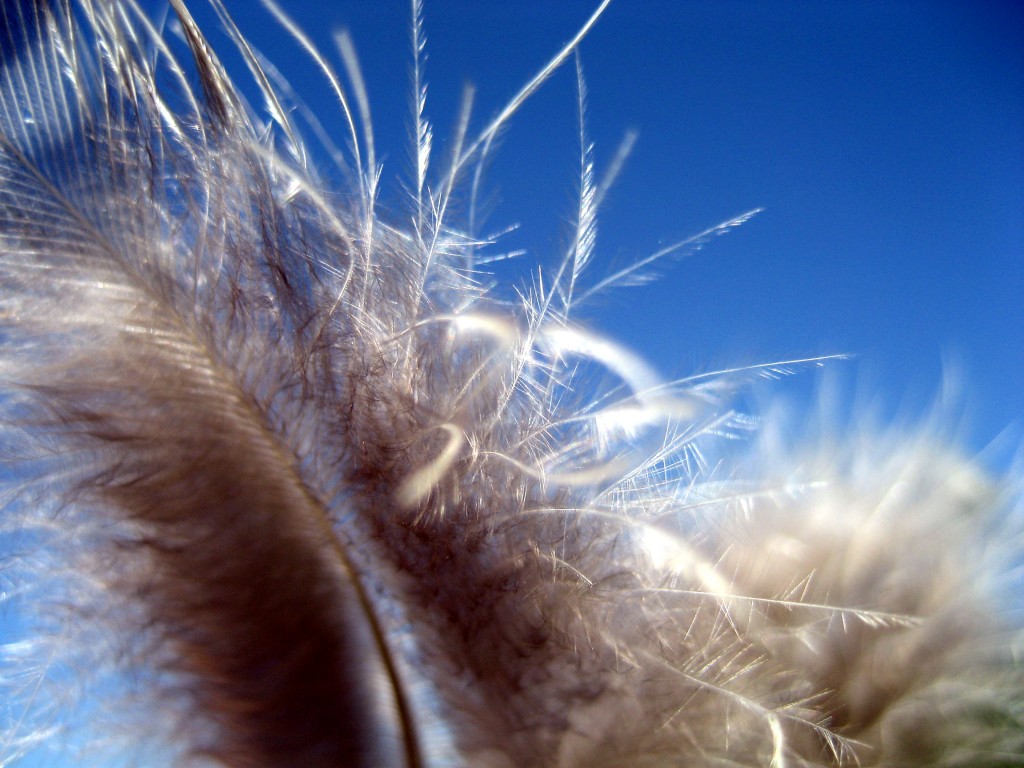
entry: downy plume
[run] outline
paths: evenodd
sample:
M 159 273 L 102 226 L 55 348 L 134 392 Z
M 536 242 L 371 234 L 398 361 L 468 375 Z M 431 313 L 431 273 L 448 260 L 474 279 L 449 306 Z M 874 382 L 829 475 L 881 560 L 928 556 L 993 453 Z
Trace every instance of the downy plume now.
M 576 324 L 571 309 L 597 292 L 645 280 L 657 261 L 696 247 L 750 217 L 746 213 L 606 277 L 592 273 L 600 205 L 634 138 L 630 135 L 603 176 L 584 130 L 584 67 L 576 60 L 580 127 L 577 231 L 560 267 L 519 288 L 517 306 L 498 300 L 483 269 L 489 242 L 476 231 L 481 170 L 516 110 L 573 54 L 607 1 L 479 134 L 470 132 L 471 90 L 442 157 L 425 110 L 427 85 L 423 7 L 411 0 L 412 174 L 406 211 L 381 210 L 370 104 L 351 39 L 339 34 L 335 59 L 320 53 L 280 7 L 269 6 L 338 99 L 348 134 L 340 139 L 308 114 L 279 72 L 243 38 L 219 0 L 211 0 L 263 102 L 250 107 L 182 0 L 170 0 L 170 18 L 152 20 L 131 0 L 9 0 L 0 6 L 0 437 L 3 451 L 0 598 L 6 611 L 0 644 L 0 766 L 61 752 L 73 765 L 378 766 L 1024 766 L 1021 617 L 1010 612 L 1022 545 L 1017 481 L 995 479 L 939 441 L 939 428 L 787 434 L 792 418 L 765 416 L 761 432 L 729 403 L 744 377 L 800 365 L 801 360 L 669 382 L 632 352 Z M 319 176 L 311 156 L 326 150 L 339 164 L 340 191 Z M 297 115 L 323 146 L 307 147 Z M 620 386 L 598 389 L 599 371 Z

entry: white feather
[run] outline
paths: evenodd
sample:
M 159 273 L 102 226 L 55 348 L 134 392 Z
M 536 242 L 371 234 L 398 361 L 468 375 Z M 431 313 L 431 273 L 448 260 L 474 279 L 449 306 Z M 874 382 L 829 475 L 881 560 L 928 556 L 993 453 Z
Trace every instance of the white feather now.
M 256 83 L 273 124 L 265 127 L 247 105 L 181 0 L 171 0 L 183 40 L 166 39 L 131 0 L 16 0 L 0 13 L 0 420 L 5 459 L 0 557 L 0 598 L 17 610 L 0 647 L 0 766 L 63 748 L 79 764 L 218 764 L 236 766 L 710 766 L 1023 765 L 1024 727 L 1020 617 L 1007 610 L 1006 594 L 1024 542 L 1017 481 L 993 479 L 940 440 L 938 430 L 851 430 L 843 437 L 778 438 L 792 419 L 771 417 L 746 452 L 731 445 L 751 428 L 725 395 L 749 370 L 668 383 L 633 353 L 572 323 L 571 308 L 600 291 L 641 281 L 656 259 L 697 246 L 751 217 L 745 213 L 587 286 L 582 279 L 595 247 L 597 211 L 633 140 L 630 136 L 599 183 L 582 118 L 586 90 L 579 65 L 580 170 L 577 232 L 555 275 L 541 274 L 512 311 L 480 284 L 475 202 L 484 161 L 510 117 L 577 48 L 608 0 L 476 137 L 469 132 L 470 92 L 464 99 L 446 169 L 430 153 L 422 5 L 412 1 L 414 179 L 408 212 L 381 212 L 369 100 L 350 38 L 336 38 L 351 96 L 330 63 L 276 5 L 270 8 L 325 74 L 350 131 L 347 198 L 319 179 L 293 120 L 288 88 L 214 2 Z M 452 195 L 468 186 L 468 223 L 454 221 Z

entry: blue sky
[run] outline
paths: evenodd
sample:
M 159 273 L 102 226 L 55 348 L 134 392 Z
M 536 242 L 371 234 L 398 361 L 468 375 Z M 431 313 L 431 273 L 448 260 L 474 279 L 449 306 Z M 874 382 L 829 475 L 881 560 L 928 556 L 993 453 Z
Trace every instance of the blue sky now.
M 971 450 L 981 449 L 1008 427 L 1018 441 L 1024 425 L 1024 50 L 1024 6 L 1009 2 L 618 2 L 613 3 L 581 48 L 589 92 L 587 120 L 600 175 L 628 129 L 639 132 L 639 140 L 600 217 L 594 282 L 618 267 L 745 210 L 765 208 L 754 220 L 683 261 L 666 264 L 658 283 L 605 294 L 581 318 L 644 353 L 669 377 L 762 361 L 852 352 L 857 362 L 838 364 L 857 390 L 879 396 L 889 411 L 924 411 L 938 393 L 945 370 L 963 375 L 963 437 Z M 477 129 L 583 24 L 597 2 L 463 2 L 426 0 L 428 111 L 442 149 L 464 82 L 477 86 Z M 505 244 L 530 251 L 518 266 L 520 278 L 538 263 L 553 265 L 571 234 L 578 156 L 574 75 L 570 64 L 514 118 L 487 176 L 488 229 L 521 225 Z M 401 208 L 401 182 L 408 180 L 409 11 L 405 2 L 325 3 L 293 0 L 281 3 L 326 53 L 334 53 L 330 32 L 344 26 L 353 36 L 369 90 L 378 142 L 384 155 L 384 207 Z M 300 51 L 261 9 L 236 11 L 240 26 L 293 81 L 315 110 L 341 135 L 341 121 L 321 80 Z

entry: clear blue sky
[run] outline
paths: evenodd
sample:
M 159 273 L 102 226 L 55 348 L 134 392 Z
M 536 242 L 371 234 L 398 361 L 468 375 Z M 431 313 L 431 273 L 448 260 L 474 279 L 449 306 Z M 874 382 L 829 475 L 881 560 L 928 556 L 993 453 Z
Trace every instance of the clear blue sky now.
M 740 212 L 765 207 L 753 221 L 682 262 L 668 264 L 659 283 L 607 294 L 583 318 L 647 355 L 668 377 L 741 364 L 833 353 L 855 353 L 857 363 L 840 363 L 865 389 L 880 390 L 891 408 L 924 409 L 939 389 L 945 361 L 953 361 L 966 377 L 966 437 L 972 450 L 982 447 L 1008 425 L 1018 438 L 1024 425 L 1024 41 L 1024 5 L 1011 2 L 633 2 L 617 0 L 581 48 L 589 89 L 588 128 L 602 172 L 627 128 L 639 131 L 638 143 L 601 216 L 592 279 Z M 442 147 L 464 82 L 477 85 L 477 129 L 576 31 L 597 2 L 474 2 L 426 0 L 428 110 Z M 522 270 L 556 261 L 571 231 L 578 160 L 574 82 L 571 63 L 517 115 L 488 174 L 491 230 L 521 224 L 507 246 L 529 248 Z M 399 180 L 408 180 L 409 11 L 405 2 L 326 3 L 290 0 L 282 4 L 326 52 L 333 53 L 330 31 L 344 25 L 353 36 L 368 85 L 379 144 L 384 154 L 385 204 L 399 205 Z M 342 127 L 322 81 L 286 35 L 256 6 L 247 14 L 236 8 L 240 25 L 288 75 L 329 125 Z

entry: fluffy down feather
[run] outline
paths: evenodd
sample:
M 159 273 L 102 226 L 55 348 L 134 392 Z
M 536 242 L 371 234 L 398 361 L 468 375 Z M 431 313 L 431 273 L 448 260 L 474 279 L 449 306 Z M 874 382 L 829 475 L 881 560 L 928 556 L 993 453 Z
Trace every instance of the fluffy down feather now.
M 432 173 L 432 129 L 424 117 L 421 7 L 413 1 L 415 174 L 408 213 L 388 216 L 375 207 L 378 174 L 366 98 L 350 43 L 340 45 L 349 89 L 323 59 L 352 131 L 343 202 L 316 173 L 275 77 L 236 30 L 233 34 L 273 119 L 263 124 L 225 72 L 182 0 L 171 0 L 177 34 L 164 35 L 130 0 L 13 0 L 0 8 L 0 415 L 4 456 L 0 568 L 12 637 L 3 644 L 0 766 L 61 747 L 79 764 L 204 764 L 238 766 L 995 766 L 1024 765 L 1019 619 L 1007 612 L 1009 575 L 1020 558 L 1019 488 L 993 479 L 932 437 L 852 433 L 843 444 L 806 436 L 790 447 L 769 427 L 742 457 L 715 437 L 746 428 L 714 381 L 665 383 L 632 354 L 574 324 L 569 314 L 594 244 L 596 210 L 607 186 L 596 183 L 584 137 L 576 236 L 560 269 L 523 291 L 515 308 L 495 299 L 475 260 L 482 244 L 448 214 L 453 191 L 477 189 L 480 167 L 509 116 L 571 53 L 598 15 L 474 138 L 460 122 L 445 169 Z M 619 388 L 594 390 L 600 368 L 621 382 Z M 742 221 L 742 216 L 697 237 L 702 241 Z

